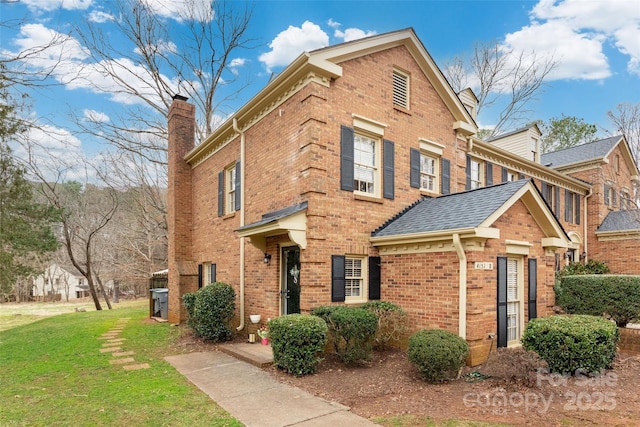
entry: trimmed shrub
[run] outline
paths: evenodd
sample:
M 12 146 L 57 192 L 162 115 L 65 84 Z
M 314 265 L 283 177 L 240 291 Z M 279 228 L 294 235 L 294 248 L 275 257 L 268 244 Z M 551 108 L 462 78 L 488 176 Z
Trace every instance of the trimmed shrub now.
M 388 347 L 391 342 L 397 342 L 405 336 L 407 329 L 407 315 L 405 311 L 397 305 L 390 302 L 382 301 L 371 301 L 363 304 L 361 307 L 374 313 L 378 320 L 378 325 L 374 340 L 374 348 L 379 349 L 384 349 Z
M 460 337 L 450 332 L 443 330 L 420 330 L 412 335 L 409 339 L 408 352 L 409 361 L 417 368 L 423 378 L 430 382 L 436 382 L 445 380 L 455 378 L 464 364 L 469 351 L 467 342 Z
M 378 320 L 375 314 L 367 310 L 358 307 L 336 306 L 323 306 L 313 310 L 312 314 L 322 318 L 326 321 L 329 331 L 329 336 L 335 351 L 344 363 L 352 363 L 369 360 L 372 352 L 372 345 L 377 328 Z
M 613 320 L 617 326 L 622 327 L 640 318 L 640 276 L 620 275 L 578 275 L 574 276 L 566 276 L 561 279 L 560 286 L 556 286 L 556 302 L 567 314 L 579 314 L 597 316 L 604 316 Z
M 616 353 L 616 345 L 619 338 L 619 333 L 615 324 L 601 317 L 582 315 L 560 315 L 530 320 L 521 338 L 523 348 L 534 351 L 547 362 L 550 371 L 562 374 L 575 374 L 578 369 L 589 372 L 597 372 L 603 369 L 611 367 Z
M 235 293 L 233 289 L 230 285 L 221 282 L 217 282 L 206 286 L 194 293 L 183 295 L 183 301 L 189 316 L 187 323 L 193 330 L 195 336 L 211 341 L 225 341 L 232 338 L 232 334 L 230 323 L 233 318 L 235 309 Z
M 610 270 L 607 265 L 603 262 L 591 259 L 585 264 L 575 261 L 570 263 L 557 272 L 557 277 L 560 278 L 567 276 L 576 275 L 609 274 Z
M 277 367 L 293 375 L 298 376 L 314 373 L 317 365 L 320 360 L 319 355 L 326 344 L 327 328 L 325 321 L 316 316 L 296 314 L 292 314 L 272 319 L 268 322 L 270 334 L 271 345 L 273 353 L 274 363 Z

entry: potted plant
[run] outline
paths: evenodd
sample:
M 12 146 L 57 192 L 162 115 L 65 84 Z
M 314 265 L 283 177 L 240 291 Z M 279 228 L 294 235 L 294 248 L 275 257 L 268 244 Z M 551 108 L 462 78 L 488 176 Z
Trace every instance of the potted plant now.
M 261 339 L 261 343 L 264 345 L 268 345 L 268 340 L 269 334 L 268 327 L 264 326 L 266 327 L 259 328 L 257 331 L 258 336 L 259 335 Z

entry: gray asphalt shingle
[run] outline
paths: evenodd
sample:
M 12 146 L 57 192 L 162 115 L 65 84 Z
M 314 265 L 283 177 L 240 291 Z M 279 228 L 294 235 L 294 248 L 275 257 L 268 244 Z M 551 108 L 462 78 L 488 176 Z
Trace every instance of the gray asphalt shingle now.
M 372 237 L 378 237 L 459 229 L 469 228 L 478 226 L 507 201 L 519 190 L 530 181 L 528 180 L 521 180 L 434 198 L 424 198 L 398 214 L 372 233 Z
M 640 230 L 640 210 L 636 209 L 632 210 L 612 211 L 607 215 L 597 230 L 598 232 L 621 231 Z
M 556 168 L 564 165 L 603 158 L 607 155 L 616 144 L 623 138 L 619 135 L 592 142 L 553 152 L 547 153 L 541 155 L 541 164 L 552 168 Z

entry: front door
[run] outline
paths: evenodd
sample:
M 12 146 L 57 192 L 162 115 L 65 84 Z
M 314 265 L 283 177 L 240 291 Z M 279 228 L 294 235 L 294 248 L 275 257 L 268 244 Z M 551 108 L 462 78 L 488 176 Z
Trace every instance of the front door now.
M 282 270 L 281 299 L 282 315 L 300 313 L 300 251 L 298 247 L 286 247 L 282 248 Z

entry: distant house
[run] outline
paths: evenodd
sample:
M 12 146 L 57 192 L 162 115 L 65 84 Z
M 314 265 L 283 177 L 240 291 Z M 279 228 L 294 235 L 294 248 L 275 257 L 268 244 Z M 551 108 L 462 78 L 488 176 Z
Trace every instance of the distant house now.
M 43 274 L 34 278 L 33 285 L 33 297 L 39 299 L 67 301 L 90 296 L 89 289 L 85 278 L 72 267 L 64 267 L 53 262 L 44 272 Z
M 250 314 L 261 314 L 263 319 L 298 312 L 306 313 L 318 306 L 332 304 L 355 305 L 382 298 L 406 309 L 411 329 L 432 328 L 446 329 L 466 339 L 471 349 L 469 364 L 483 363 L 491 347 L 517 346 L 528 319 L 553 314 L 555 271 L 569 261 L 603 255 L 600 249 L 607 231 L 595 232 L 616 200 L 631 198 L 638 172 L 623 140 L 593 164 L 618 166 L 619 176 L 599 184 L 581 173 L 592 164 L 575 166 L 551 160 L 539 154 L 539 129 L 533 126 L 485 141 L 478 138 L 475 117 L 477 99 L 469 89 L 456 95 L 412 29 L 406 29 L 337 45 L 302 54 L 202 143 L 194 146 L 195 110 L 184 97 L 176 96 L 169 112 L 168 139 L 169 322 L 178 323 L 187 319 L 181 296 L 217 280 L 231 284 L 237 293 L 237 328 L 242 331 Z

